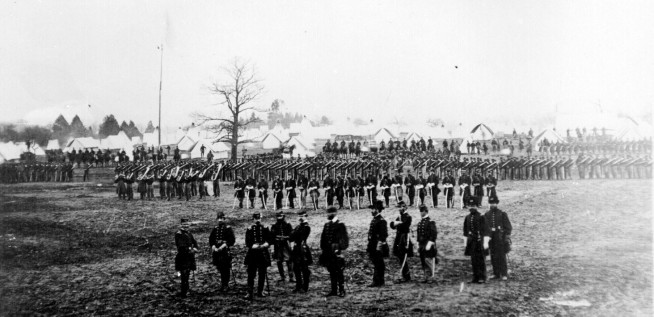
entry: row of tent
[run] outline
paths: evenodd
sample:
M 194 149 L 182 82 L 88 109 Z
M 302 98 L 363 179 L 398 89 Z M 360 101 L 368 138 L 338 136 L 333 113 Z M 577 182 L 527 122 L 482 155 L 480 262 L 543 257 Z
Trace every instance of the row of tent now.
M 36 156 L 37 160 L 43 161 L 46 159 L 46 155 L 45 151 L 42 147 L 35 143 L 31 143 L 28 149 L 26 142 L 5 142 L 0 142 L 0 163 L 10 162 L 19 160 L 22 154 L 28 152 L 32 153 Z
M 436 142 L 457 140 L 463 152 L 467 150 L 466 144 L 479 141 L 483 142 L 503 137 L 505 133 L 499 133 L 483 122 L 470 127 L 460 123 L 454 127 L 446 128 L 443 124 L 439 127 L 432 127 L 425 125 L 402 128 L 392 125 L 382 125 L 371 122 L 365 125 L 356 125 L 349 121 L 338 124 L 314 127 L 306 117 L 300 122 L 291 124 L 289 128 L 285 128 L 279 123 L 269 130 L 265 125 L 255 129 L 243 130 L 241 140 L 247 139 L 252 141 L 241 146 L 250 153 L 265 152 L 282 147 L 294 147 L 293 155 L 312 156 L 318 153 L 327 140 L 335 140 L 337 136 L 359 138 L 370 142 L 363 145 L 364 151 L 368 146 L 378 145 L 381 141 L 398 140 L 407 142 L 432 139 Z M 204 155 L 211 151 L 215 158 L 227 158 L 231 149 L 227 144 L 220 142 L 214 144 L 215 135 L 199 126 L 194 126 L 186 130 L 178 129 L 171 133 L 161 133 L 161 147 L 179 148 L 183 158 L 198 158 L 202 156 L 201 150 L 204 146 Z M 158 147 L 158 130 L 151 133 L 146 133 L 141 137 L 130 138 L 123 132 L 103 139 L 85 138 L 73 138 L 61 146 L 57 140 L 50 140 L 44 150 L 56 150 L 61 149 L 65 152 L 88 149 L 115 150 L 124 150 L 130 157 L 135 146 Z M 653 136 L 651 125 L 643 124 L 627 118 L 618 118 L 616 122 L 608 126 L 615 139 L 626 141 L 639 140 Z M 530 142 L 536 151 L 543 140 L 547 139 L 551 143 L 565 143 L 566 139 L 553 128 L 547 128 L 536 134 Z M 25 144 L 10 143 L 3 143 L 0 149 L 0 160 L 6 161 L 18 158 L 23 151 L 27 151 Z M 46 152 L 35 143 L 30 150 L 38 157 Z M 570 118 L 568 125 L 573 124 Z

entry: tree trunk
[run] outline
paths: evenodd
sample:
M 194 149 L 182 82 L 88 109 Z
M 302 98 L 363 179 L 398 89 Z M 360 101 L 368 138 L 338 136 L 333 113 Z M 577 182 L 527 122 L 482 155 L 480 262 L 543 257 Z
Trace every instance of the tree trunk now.
M 233 124 L 232 129 L 231 148 L 231 160 L 234 162 L 238 161 L 237 160 L 238 140 L 238 112 L 233 116 L 234 120 L 234 126 Z

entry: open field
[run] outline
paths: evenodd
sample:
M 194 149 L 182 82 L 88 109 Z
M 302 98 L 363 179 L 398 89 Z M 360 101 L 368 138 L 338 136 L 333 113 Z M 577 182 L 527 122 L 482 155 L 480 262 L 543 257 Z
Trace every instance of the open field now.
M 116 198 L 113 187 L 79 183 L 68 184 L 36 183 L 0 186 L 0 315 L 154 315 L 158 316 L 195 315 L 365 315 L 394 316 L 427 314 L 431 315 L 598 316 L 652 316 L 652 185 L 650 180 L 587 180 L 582 181 L 502 181 L 498 187 L 501 209 L 507 212 L 513 224 L 513 250 L 510 254 L 510 277 L 506 283 L 494 280 L 484 285 L 466 284 L 471 279 L 469 259 L 463 256 L 462 223 L 467 211 L 439 208 L 430 210 L 439 232 L 437 243 L 440 258 L 437 273 L 439 283 L 430 285 L 415 283 L 395 285 L 391 282 L 400 265 L 394 257 L 387 259 L 387 285 L 379 289 L 366 288 L 372 278 L 372 266 L 364 253 L 370 214 L 368 210 L 342 211 L 338 217 L 348 225 L 351 241 L 347 256 L 347 297 L 326 300 L 322 295 L 329 289 L 328 273 L 323 267 L 312 266 L 312 281 L 308 294 L 292 295 L 293 284 L 276 284 L 278 276 L 276 266 L 269 268 L 271 296 L 251 303 L 241 299 L 245 292 L 244 232 L 251 219 L 249 210 L 231 211 L 233 191 L 223 184 L 224 197 L 202 201 L 121 201 Z M 217 210 L 224 210 L 237 235 L 235 269 L 238 286 L 229 294 L 219 294 L 219 276 L 210 263 L 208 237 Z M 178 299 L 179 280 L 174 273 L 174 236 L 180 216 L 188 216 L 199 222 L 191 229 L 202 250 L 197 259 L 199 268 L 191 282 L 191 296 Z M 324 212 L 310 212 L 309 221 L 313 228 L 309 243 L 317 257 L 319 235 L 325 220 Z M 419 258 L 409 259 L 415 278 L 420 279 Z M 395 220 L 397 209 L 393 207 L 382 212 L 388 221 Z M 565 306 L 565 301 L 590 302 L 588 307 Z M 264 211 L 264 223 L 274 223 L 273 213 Z M 416 221 L 419 212 L 414 208 L 409 211 Z M 295 225 L 298 219 L 291 215 L 286 218 Z

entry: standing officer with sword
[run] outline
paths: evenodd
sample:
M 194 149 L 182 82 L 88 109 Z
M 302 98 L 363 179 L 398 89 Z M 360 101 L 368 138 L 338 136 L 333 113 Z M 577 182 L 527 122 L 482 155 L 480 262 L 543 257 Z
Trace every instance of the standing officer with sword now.
M 413 257 L 413 247 L 411 243 L 409 234 L 412 221 L 412 217 L 408 214 L 406 204 L 402 200 L 399 204 L 400 207 L 399 212 L 400 213 L 396 220 L 390 223 L 390 228 L 396 230 L 396 235 L 393 246 L 393 253 L 398 259 L 400 261 L 401 267 L 402 278 L 395 281 L 396 283 L 409 282 L 411 278 L 410 270 L 408 261 L 408 257 Z

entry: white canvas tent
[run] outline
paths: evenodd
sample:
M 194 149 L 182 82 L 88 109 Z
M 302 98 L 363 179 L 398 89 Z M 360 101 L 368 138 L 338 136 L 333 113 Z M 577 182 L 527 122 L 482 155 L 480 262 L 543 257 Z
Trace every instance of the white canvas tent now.
M 123 150 L 123 148 L 126 152 L 130 152 L 133 148 L 132 140 L 126 135 L 124 131 L 120 131 L 117 135 L 111 135 L 106 137 L 106 138 L 101 140 L 100 145 L 100 149 L 118 150 L 117 149 Z
M 555 143 L 567 143 L 567 142 L 564 138 L 551 128 L 547 128 L 535 136 L 531 143 L 533 144 L 536 150 L 540 151 L 540 146 L 542 142 L 546 139 L 552 144 Z
M 213 159 L 225 159 L 229 157 L 229 146 L 223 142 L 219 142 L 213 143 L 213 140 L 207 139 L 199 139 L 190 151 L 190 158 L 201 158 L 201 149 L 203 145 L 205 147 L 204 154 L 204 158 L 206 158 L 207 154 L 211 151 L 213 155 Z
M 73 150 L 77 150 L 77 151 L 86 149 L 93 150 L 97 150 L 100 146 L 100 140 L 89 137 L 85 137 L 81 138 L 75 138 L 69 141 L 63 152 L 70 152 Z
M 22 152 L 18 146 L 16 146 L 13 142 L 10 142 L 6 143 L 0 143 L 0 163 L 2 163 L 10 161 L 19 160 Z
M 46 150 L 59 150 L 60 148 L 60 146 L 58 140 L 54 139 L 55 140 L 49 140 L 47 146 L 46 145 Z
M 409 144 L 410 144 L 412 140 L 415 140 L 417 142 L 421 139 L 421 135 L 415 132 L 410 132 L 405 138 Z
M 636 141 L 644 139 L 646 136 L 641 130 L 638 125 L 634 124 L 624 124 L 626 125 L 615 133 L 615 139 L 622 141 Z
M 287 143 L 289 147 L 294 145 L 295 147 L 293 151 L 293 156 L 296 157 L 299 155 L 302 157 L 308 156 L 311 157 L 315 156 L 316 154 L 313 150 L 312 144 L 308 141 L 298 136 L 292 136 Z
M 265 135 L 261 141 L 262 147 L 264 149 L 270 150 L 271 149 L 279 148 L 282 143 L 283 143 L 281 138 L 279 137 L 274 133 L 270 132 L 266 136 Z
M 477 125 L 470 131 L 470 136 L 472 140 L 479 141 L 488 141 L 493 139 L 494 132 L 486 125 L 482 123 Z
M 397 138 L 396 137 L 389 129 L 385 128 L 381 128 L 373 134 L 373 138 L 378 145 L 381 141 L 388 142 L 389 140 L 393 140 Z
M 16 146 L 21 150 L 21 153 L 29 152 L 32 153 L 38 158 L 45 160 L 46 153 L 45 152 L 37 143 L 32 142 L 30 145 L 29 149 L 27 148 L 26 143 L 27 142 L 16 142 Z
M 177 144 L 177 148 L 181 151 L 190 151 L 196 143 L 197 141 L 192 138 L 191 136 L 187 135 L 185 135 L 179 140 Z

